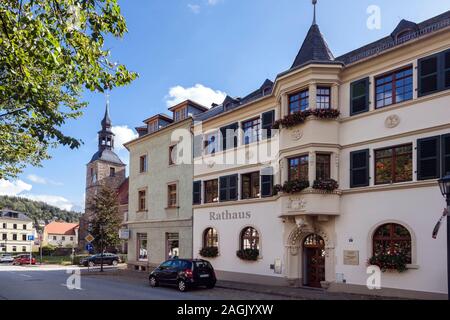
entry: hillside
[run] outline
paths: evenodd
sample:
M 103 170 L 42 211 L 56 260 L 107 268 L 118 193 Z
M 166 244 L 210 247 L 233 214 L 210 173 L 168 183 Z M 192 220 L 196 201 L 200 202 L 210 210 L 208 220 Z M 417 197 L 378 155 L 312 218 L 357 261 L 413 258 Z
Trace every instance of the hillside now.
M 80 213 L 75 212 L 71 211 L 62 210 L 56 207 L 47 204 L 43 202 L 40 202 L 18 197 L 0 196 L 0 209 L 4 209 L 6 208 L 17 211 L 25 213 L 32 219 L 36 221 L 42 220 L 47 222 L 53 220 L 59 220 L 69 222 L 79 222 Z

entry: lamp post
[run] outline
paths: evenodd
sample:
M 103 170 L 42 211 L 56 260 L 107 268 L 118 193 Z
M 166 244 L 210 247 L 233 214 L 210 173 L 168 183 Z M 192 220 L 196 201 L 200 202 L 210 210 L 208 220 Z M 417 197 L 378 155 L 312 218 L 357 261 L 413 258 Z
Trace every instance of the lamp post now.
M 450 175 L 448 175 L 439 180 L 439 185 L 443 196 L 445 197 L 447 205 L 447 271 L 448 291 L 448 298 L 450 301 L 450 219 L 449 215 L 450 207 Z
M 100 238 L 101 252 L 101 267 L 100 272 L 104 272 L 103 265 L 104 250 L 103 237 L 103 225 L 100 225 L 100 234 L 101 240 Z

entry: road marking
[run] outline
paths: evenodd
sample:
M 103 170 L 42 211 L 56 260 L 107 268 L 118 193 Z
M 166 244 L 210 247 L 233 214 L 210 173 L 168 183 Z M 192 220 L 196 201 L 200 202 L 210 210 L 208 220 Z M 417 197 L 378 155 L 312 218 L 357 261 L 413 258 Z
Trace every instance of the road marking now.
M 25 277 L 31 278 L 32 276 L 25 274 L 19 274 L 20 276 Z

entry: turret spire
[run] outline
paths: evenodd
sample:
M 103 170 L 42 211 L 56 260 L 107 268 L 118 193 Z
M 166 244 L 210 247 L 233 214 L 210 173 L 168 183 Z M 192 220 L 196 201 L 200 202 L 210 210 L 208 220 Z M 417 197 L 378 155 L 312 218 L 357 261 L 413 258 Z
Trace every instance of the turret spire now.
M 313 25 L 316 25 L 316 10 L 317 0 L 312 0 L 312 3 L 314 7 L 313 20 Z

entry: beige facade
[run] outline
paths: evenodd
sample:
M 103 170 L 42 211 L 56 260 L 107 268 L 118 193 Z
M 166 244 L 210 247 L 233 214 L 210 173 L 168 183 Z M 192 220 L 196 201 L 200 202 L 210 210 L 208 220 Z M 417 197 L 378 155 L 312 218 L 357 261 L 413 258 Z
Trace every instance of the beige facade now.
M 36 236 L 36 232 L 34 228 L 32 220 L 22 213 L 6 210 L 0 210 L 0 253 L 8 253 L 17 254 L 30 252 L 35 241 L 28 241 L 27 236 L 31 235 Z
M 234 107 L 219 106 L 222 112 L 209 111 L 197 118 L 201 125 L 195 135 L 202 133 L 207 146 L 209 135 L 232 124 L 238 129 L 237 146 L 226 151 L 219 145 L 212 156 L 207 148 L 195 158 L 194 179 L 200 186 L 199 201 L 194 207 L 194 257 L 202 258 L 200 251 L 213 243 L 220 253 L 209 259 L 222 279 L 296 286 L 321 286 L 331 290 L 411 297 L 443 298 L 447 293 L 445 226 L 436 240 L 432 239 L 431 232 L 445 205 L 436 180 L 450 171 L 450 93 L 448 85 L 435 92 L 425 92 L 426 82 L 423 70 L 426 66 L 421 59 L 436 56 L 450 58 L 450 16 L 448 12 L 434 19 L 417 25 L 419 32 L 406 28 L 402 22 L 393 34 L 392 47 L 381 44 L 375 54 L 362 51 L 335 59 L 331 56 L 325 61 L 312 58 L 279 75 L 267 96 L 262 87 L 260 97 L 244 103 L 246 98 L 237 101 Z M 327 119 L 312 115 L 295 125 L 283 126 L 271 140 L 276 143 L 276 153 L 271 162 L 255 161 L 222 163 L 224 158 L 234 159 L 239 150 L 249 161 L 267 141 L 245 141 L 248 120 L 260 119 L 258 130 L 262 132 L 263 114 L 275 110 L 275 120 L 285 119 L 296 105 L 296 93 L 309 93 L 304 99 L 305 110 L 323 109 L 340 111 L 340 116 Z M 381 255 L 405 255 L 406 272 L 388 271 L 380 274 L 381 290 L 368 290 L 368 260 Z M 284 185 L 295 174 L 310 185 L 302 191 L 263 195 L 262 175 L 269 165 L 273 171 L 273 184 Z M 355 82 L 366 79 L 364 110 L 356 112 Z M 256 261 L 242 260 L 236 252 L 256 247 L 259 253 Z M 339 186 L 331 191 L 322 191 L 319 186 L 324 180 L 337 182 Z M 210 180 L 217 180 L 217 197 L 210 198 Z M 312 36 L 321 37 L 318 27 L 313 24 L 305 42 Z M 260 172 L 259 182 L 247 182 L 249 173 Z M 248 183 L 260 191 L 248 199 Z M 297 59 L 308 55 L 306 42 Z M 441 75 L 449 81 L 450 73 L 442 73 L 446 67 L 439 66 Z M 358 155 L 364 158 L 362 167 L 357 168 Z M 229 186 L 230 176 L 234 177 L 233 188 Z M 411 35 L 402 42 L 399 36 Z M 382 81 L 391 82 L 384 86 Z
M 131 233 L 128 243 L 128 263 L 130 267 L 145 268 L 159 264 L 165 260 L 173 257 L 192 258 L 192 185 L 193 169 L 191 164 L 171 164 L 170 160 L 172 147 L 178 144 L 180 137 L 176 132 L 189 133 L 193 120 L 190 117 L 153 132 L 144 135 L 126 145 L 130 153 L 130 178 L 128 219 L 125 224 Z M 169 197 L 169 186 L 172 191 L 172 198 Z M 189 148 L 185 152 L 190 152 L 190 143 Z M 189 135 L 186 140 L 191 140 Z

